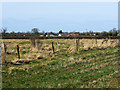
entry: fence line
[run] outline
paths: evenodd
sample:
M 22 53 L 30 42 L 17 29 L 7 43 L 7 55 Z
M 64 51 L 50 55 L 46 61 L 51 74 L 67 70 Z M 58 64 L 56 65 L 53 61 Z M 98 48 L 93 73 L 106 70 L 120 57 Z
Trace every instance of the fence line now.
M 110 37 L 108 38 L 115 39 L 120 39 L 120 36 L 81 36 L 71 37 L 73 36 L 69 37 L 63 37 L 65 36 L 57 37 L 59 36 L 55 37 L 57 36 L 53 37 L 46 37 L 32 36 L 31 37 L 27 36 L 29 37 L 25 36 L 26 37 L 22 36 L 17 37 L 19 36 L 3 36 L 2 39 L 28 39 L 32 38 L 37 39 L 104 39 Z
M 36 47 L 37 45 L 37 48 L 42 47 L 38 44 L 41 44 L 37 39 L 35 43 L 35 39 L 32 40 L 30 40 L 31 44 L 31 47 Z M 75 43 L 74 47 L 75 45 L 75 50 L 76 52 L 81 51 L 79 50 L 81 45 L 80 44 L 80 39 L 75 39 Z M 7 51 L 7 46 L 4 42 L 3 44 L 3 49 L 2 56 L 4 59 L 3 63 L 4 62 L 5 62 L 6 59 L 5 59 Z M 17 56 L 19 60 L 21 58 L 19 48 L 20 50 L 19 45 L 17 45 Z M 51 44 L 52 46 L 52 51 L 54 55 L 55 53 L 55 46 L 56 44 L 54 44 L 53 40 Z M 94 43 L 95 44 L 97 45 L 96 48 L 97 47 L 99 46 L 96 44 L 98 44 L 98 43 L 97 39 L 93 39 L 92 42 L 92 47 Z M 109 42 L 105 39 L 101 42 L 102 45 L 105 41 L 107 43 Z M 57 39 L 57 51 L 58 49 L 58 45 L 59 43 Z M 94 42 L 93 43 L 93 41 L 94 41 Z M 36 45 L 36 43 L 37 43 L 37 44 Z

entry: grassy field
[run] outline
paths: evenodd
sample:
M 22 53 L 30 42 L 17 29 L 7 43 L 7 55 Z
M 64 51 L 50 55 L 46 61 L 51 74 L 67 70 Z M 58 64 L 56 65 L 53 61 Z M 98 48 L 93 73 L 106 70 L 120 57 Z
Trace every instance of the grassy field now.
M 118 88 L 119 86 L 118 79 L 119 81 L 119 73 L 118 69 L 119 67 L 118 60 L 119 62 L 118 53 L 119 48 L 118 45 L 118 40 L 109 40 L 103 44 L 101 44 L 103 40 L 102 39 L 98 40 L 93 40 L 83 39 L 79 41 L 80 45 L 79 46 L 79 51 L 76 51 L 76 42 L 73 38 L 73 40 L 59 40 L 55 39 L 55 40 L 50 39 L 46 40 L 41 40 L 42 44 L 39 51 L 33 50 L 31 50 L 30 40 L 19 40 L 21 39 L 16 40 L 12 39 L 8 40 L 7 39 L 2 41 L 7 45 L 7 52 L 12 53 L 10 54 L 6 54 L 6 60 L 12 62 L 16 62 L 18 59 L 16 53 L 17 53 L 16 49 L 16 45 L 20 45 L 20 52 L 21 60 L 32 61 L 28 64 L 14 65 L 13 64 L 3 65 L 2 68 L 2 82 L 3 88 Z M 54 42 L 55 51 L 54 55 L 52 51 L 52 47 L 51 43 Z

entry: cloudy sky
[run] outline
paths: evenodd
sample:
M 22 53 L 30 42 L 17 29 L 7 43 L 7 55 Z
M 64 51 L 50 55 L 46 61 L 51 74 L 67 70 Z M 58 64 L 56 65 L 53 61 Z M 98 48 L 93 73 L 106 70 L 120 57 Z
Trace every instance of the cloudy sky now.
M 18 32 L 24 32 L 31 31 L 31 29 L 35 27 L 40 29 L 39 30 L 42 32 L 42 31 L 51 32 L 57 32 L 61 29 L 66 32 L 76 31 L 83 32 L 92 30 L 93 31 L 97 31 L 99 32 L 104 31 L 108 31 L 112 29 L 113 28 L 117 28 L 118 26 L 118 3 L 116 2 L 3 2 L 2 5 L 2 21 L 3 27 L 7 27 L 9 32 L 13 31 Z

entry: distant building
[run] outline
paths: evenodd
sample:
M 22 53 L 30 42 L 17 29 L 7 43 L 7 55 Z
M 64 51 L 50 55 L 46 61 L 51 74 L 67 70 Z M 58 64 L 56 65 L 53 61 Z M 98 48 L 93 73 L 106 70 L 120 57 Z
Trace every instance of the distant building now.
M 70 34 L 66 32 L 65 33 L 64 31 L 63 36 L 68 36 Z
M 70 34 L 67 32 L 62 32 L 64 33 L 60 33 L 56 36 L 68 36 Z
M 52 37 L 56 36 L 52 34 L 53 35 L 49 35 Z
M 45 35 L 38 35 L 42 37 Z
M 60 34 L 58 34 L 58 36 L 63 36 Z
M 69 35 L 72 36 L 79 36 L 81 34 L 78 32 L 70 32 Z

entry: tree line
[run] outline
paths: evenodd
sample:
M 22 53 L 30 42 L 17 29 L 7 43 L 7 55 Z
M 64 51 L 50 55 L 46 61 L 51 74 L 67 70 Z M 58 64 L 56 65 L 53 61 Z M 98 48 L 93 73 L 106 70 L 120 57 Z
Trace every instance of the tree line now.
M 99 32 L 95 32 L 91 31 L 87 32 L 81 32 L 83 33 L 79 32 L 63 32 L 63 30 L 59 30 L 57 33 L 53 32 L 44 32 L 46 31 L 39 32 L 39 29 L 38 28 L 34 28 L 30 31 L 32 32 L 13 32 L 15 31 L 11 32 L 7 32 L 7 28 L 3 28 L 1 29 L 2 33 L 2 36 L 41 36 L 39 35 L 44 36 L 48 35 L 48 36 L 52 34 L 53 35 L 58 36 L 60 34 L 70 36 L 74 35 L 81 36 L 116 36 L 120 35 L 119 32 L 119 30 L 115 29 L 117 28 L 114 28 L 111 30 L 107 32 L 108 31 Z

